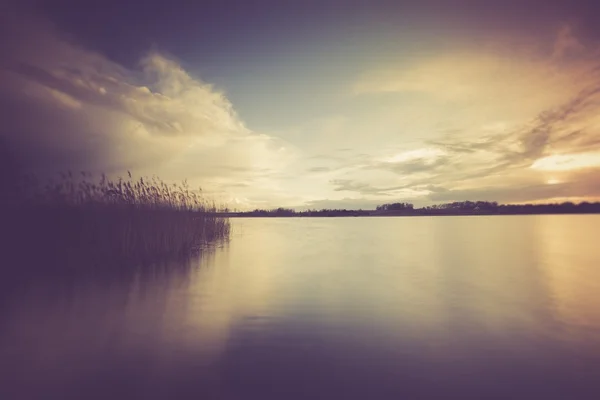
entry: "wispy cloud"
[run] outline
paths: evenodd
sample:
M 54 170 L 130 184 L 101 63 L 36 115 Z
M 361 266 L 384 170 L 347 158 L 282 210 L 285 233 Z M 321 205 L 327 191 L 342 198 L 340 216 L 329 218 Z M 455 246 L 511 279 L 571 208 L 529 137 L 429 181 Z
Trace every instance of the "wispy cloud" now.
M 398 69 L 388 68 L 365 75 L 355 86 L 355 93 L 364 96 L 377 96 L 392 93 L 402 100 L 426 97 L 432 120 L 445 109 L 455 110 L 461 121 L 453 117 L 454 124 L 442 128 L 440 133 L 422 141 L 420 146 L 397 153 L 390 151 L 386 157 L 373 157 L 365 168 L 394 172 L 399 178 L 389 177 L 388 185 L 368 186 L 369 179 L 347 177 L 335 181 L 337 188 L 363 195 L 389 195 L 400 188 L 426 192 L 420 202 L 460 200 L 470 198 L 510 201 L 528 201 L 553 198 L 597 196 L 598 169 L 593 169 L 600 164 L 600 65 L 597 52 L 586 49 L 574 35 L 571 25 L 564 25 L 558 32 L 551 52 L 544 53 L 542 45 L 512 51 L 502 46 L 437 55 L 423 61 L 405 65 Z

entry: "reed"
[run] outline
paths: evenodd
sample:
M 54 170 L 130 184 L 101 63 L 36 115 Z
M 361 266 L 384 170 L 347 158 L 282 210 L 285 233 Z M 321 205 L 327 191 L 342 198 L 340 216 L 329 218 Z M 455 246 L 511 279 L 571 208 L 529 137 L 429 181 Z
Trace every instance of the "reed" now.
M 228 219 L 217 215 L 219 207 L 202 197 L 200 193 L 191 190 L 186 182 L 179 184 L 168 184 L 155 177 L 150 179 L 128 177 L 111 180 L 104 175 L 95 181 L 90 174 L 82 173 L 76 176 L 71 173 L 61 174 L 60 179 L 41 185 L 31 177 L 20 182 L 18 200 L 4 206 L 3 243 L 9 243 L 12 250 L 22 254 L 33 253 L 42 258 L 73 264 L 99 261 L 103 263 L 115 261 L 136 262 L 149 262 L 188 255 L 198 251 L 205 245 L 228 238 L 230 227 Z

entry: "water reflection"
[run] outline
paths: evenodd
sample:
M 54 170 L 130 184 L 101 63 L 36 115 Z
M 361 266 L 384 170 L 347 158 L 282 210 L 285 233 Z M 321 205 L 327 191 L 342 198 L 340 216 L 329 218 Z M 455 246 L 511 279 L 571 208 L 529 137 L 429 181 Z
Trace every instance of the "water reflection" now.
M 4 398 L 117 398 L 122 395 L 149 398 L 291 399 L 320 398 L 436 398 L 449 395 L 465 398 L 592 398 L 600 389 L 600 305 L 595 300 L 600 289 L 600 249 L 596 244 L 599 216 L 522 216 L 514 217 L 366 218 L 334 219 L 235 219 L 232 241 L 195 259 L 129 273 L 25 281 L 7 296 L 0 319 L 0 388 Z
M 544 246 L 541 259 L 547 279 L 555 309 L 559 319 L 564 322 L 564 329 L 568 330 L 564 340 L 573 339 L 580 335 L 577 339 L 586 343 L 600 340 L 600 310 L 599 303 L 600 259 L 600 246 L 598 246 L 598 217 L 580 216 L 575 216 L 568 218 L 562 215 L 554 218 L 539 218 L 539 240 Z

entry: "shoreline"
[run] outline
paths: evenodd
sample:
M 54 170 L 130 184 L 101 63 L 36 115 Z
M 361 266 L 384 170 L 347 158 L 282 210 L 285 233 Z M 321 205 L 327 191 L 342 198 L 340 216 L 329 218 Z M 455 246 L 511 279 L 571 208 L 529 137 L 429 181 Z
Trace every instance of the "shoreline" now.
M 332 215 L 303 215 L 299 213 L 296 215 L 258 215 L 250 213 L 218 213 L 214 216 L 226 218 L 342 218 L 365 217 L 438 217 L 461 216 L 515 216 L 538 215 L 587 215 L 600 214 L 600 211 L 579 211 L 569 212 L 565 211 L 563 212 L 548 212 L 526 213 L 513 212 L 501 213 L 421 213 L 401 214 L 397 213 L 383 214 L 374 212 L 372 213 Z

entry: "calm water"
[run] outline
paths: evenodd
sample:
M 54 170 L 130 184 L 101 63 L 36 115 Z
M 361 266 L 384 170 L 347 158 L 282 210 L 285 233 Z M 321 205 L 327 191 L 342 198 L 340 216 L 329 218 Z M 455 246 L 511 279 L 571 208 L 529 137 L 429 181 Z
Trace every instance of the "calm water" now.
M 1 297 L 0 318 L 0 398 L 5 399 L 114 399 L 118 398 L 271 399 L 416 399 L 424 398 L 521 399 L 600 399 L 600 216 L 509 216 L 489 217 L 282 219 L 236 219 L 232 241 L 187 264 L 119 277 L 57 277 L 52 283 L 28 281 Z

